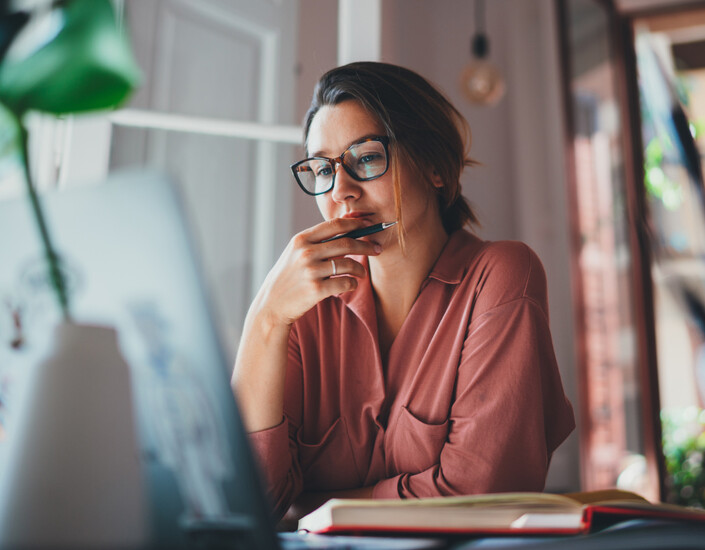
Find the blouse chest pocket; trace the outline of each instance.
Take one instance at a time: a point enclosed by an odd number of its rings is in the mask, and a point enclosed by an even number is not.
[[[304,490],[308,491],[356,488],[361,485],[361,481],[344,419],[340,416],[322,437],[312,441],[305,440],[300,431],[297,437],[299,448],[299,458],[303,476]]]
[[[401,408],[400,414],[392,432],[388,432],[386,444],[388,475],[392,476],[403,473],[414,474],[423,471],[440,462],[440,453],[447,439],[449,423],[448,419],[439,424],[429,424],[419,419],[405,407]]]

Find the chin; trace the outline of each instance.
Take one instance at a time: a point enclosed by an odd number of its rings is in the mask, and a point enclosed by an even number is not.
[[[388,248],[395,246],[398,242],[398,236],[396,232],[385,235],[374,235],[370,237],[364,237],[369,242],[381,246],[383,249],[382,255]]]

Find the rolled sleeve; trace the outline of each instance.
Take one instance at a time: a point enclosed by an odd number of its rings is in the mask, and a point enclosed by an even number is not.
[[[296,455],[296,449],[289,436],[289,421],[285,418],[280,424],[274,427],[249,434],[250,444],[265,484],[267,495],[273,510],[275,518],[280,519],[284,515],[291,504],[301,492],[302,488],[301,474],[297,462],[291,458]]]
[[[287,372],[286,373],[284,418],[277,426],[263,430],[249,433],[249,440],[255,460],[258,464],[265,487],[275,518],[280,519],[297,497],[301,494],[303,485],[296,434],[299,429],[301,415],[300,398],[302,382],[301,371],[301,360],[296,329],[293,329],[289,340]]]
[[[385,479],[377,483],[373,488],[373,498],[378,499],[387,499],[402,498],[403,496],[399,489],[399,485],[402,475],[398,475],[391,478]]]
[[[291,461],[289,453],[288,430],[288,422],[284,418],[281,423],[274,427],[256,432],[250,432],[249,437],[250,443],[256,460],[259,464],[267,466],[261,472],[267,487],[273,487],[279,484],[280,480],[286,478],[287,473],[291,465]]]

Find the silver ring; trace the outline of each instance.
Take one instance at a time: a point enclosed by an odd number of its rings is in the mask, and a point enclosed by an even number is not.
[[[332,267],[333,271],[332,276],[333,276],[337,275],[337,271],[336,264],[334,259],[331,259]]]

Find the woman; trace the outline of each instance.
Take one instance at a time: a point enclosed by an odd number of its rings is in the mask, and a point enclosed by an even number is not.
[[[538,258],[526,245],[514,242],[485,242],[462,228],[478,221],[460,190],[459,176],[469,161],[463,137],[470,133],[462,116],[432,85],[412,71],[388,64],[364,62],[332,69],[320,79],[304,123],[307,159],[291,166],[299,186],[316,200],[325,221],[294,236],[268,276],[248,313],[233,376],[233,387],[277,512],[280,516],[298,499],[301,513],[333,496],[405,498],[492,492],[542,490],[552,453],[575,426],[571,407],[564,394],[550,338],[545,274]],[[359,239],[333,237],[380,222],[396,222],[391,228]]]

